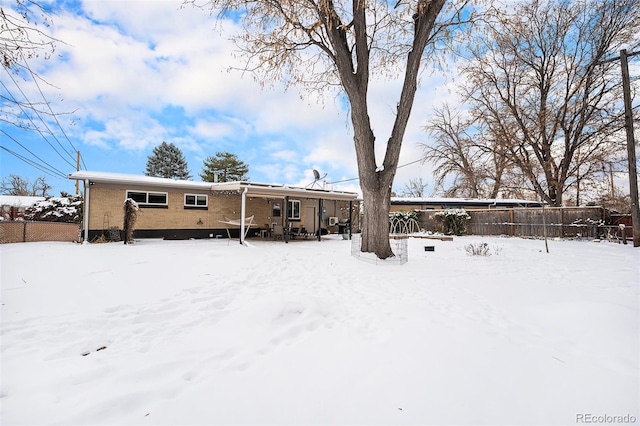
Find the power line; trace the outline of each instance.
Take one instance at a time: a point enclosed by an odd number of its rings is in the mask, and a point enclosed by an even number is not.
[[[419,159],[414,161],[413,161],[396,167],[396,170],[400,168],[404,167],[420,162],[424,161],[424,159]],[[332,184],[341,183],[355,180],[359,180],[359,177],[355,177],[357,178],[352,178],[338,181],[332,182],[330,183]]]
[[[31,166],[51,176],[57,177],[61,178],[66,179],[67,177],[61,174],[56,173],[52,173],[52,171],[48,170],[43,166],[34,162],[31,160],[5,147],[0,144],[0,148]]]
[[[73,167],[74,164],[61,155],[59,151],[56,149],[42,132],[37,124],[33,120],[31,116],[25,110],[22,105],[11,93],[6,85],[0,81],[2,85],[7,92],[13,102],[19,107],[22,112],[28,119],[34,127],[34,130],[42,136],[42,137],[57,154],[64,161],[68,164]],[[65,153],[73,159],[72,155],[64,149],[59,141],[53,132],[46,123],[35,108],[31,108],[35,113],[48,131],[51,136],[56,140]],[[29,105],[34,105],[27,97],[13,77],[5,67],[5,70],[12,80]]]
[[[75,153],[77,152],[77,150],[60,124],[56,115],[51,108],[50,104],[47,100],[38,83],[39,76],[34,73],[29,65],[23,49],[18,51],[25,65],[24,67],[31,76],[31,77],[51,115],[55,121],[58,127]],[[35,109],[34,110],[40,119],[50,132],[61,148],[73,159],[73,154],[68,152],[62,145],[60,142]],[[13,40],[15,46],[19,46],[18,42],[15,38],[11,30],[10,34]],[[27,101],[31,104],[26,97],[18,85],[19,89]],[[17,83],[12,79],[17,87]],[[8,69],[6,68],[7,73],[9,73]]]
[[[34,161],[29,159],[28,161],[22,156],[2,146],[3,149],[11,154],[33,166],[43,171],[43,168],[47,168],[60,177],[66,178],[65,174],[47,162],[31,151],[21,143],[6,132],[2,129],[0,129],[0,133],[1,132],[25,150],[34,157],[38,159],[41,163],[40,165]]]

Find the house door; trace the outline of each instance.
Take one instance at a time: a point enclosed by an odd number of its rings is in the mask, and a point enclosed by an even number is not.
[[[315,232],[317,229],[317,221],[316,208],[308,205],[305,209],[305,213],[304,226],[307,232]]]

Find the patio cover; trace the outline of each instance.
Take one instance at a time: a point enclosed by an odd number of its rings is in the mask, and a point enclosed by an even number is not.
[[[244,229],[245,216],[246,196],[272,198],[284,198],[290,196],[301,197],[315,199],[326,199],[342,201],[356,201],[359,194],[351,192],[320,190],[320,189],[294,187],[283,185],[274,185],[237,181],[239,182],[228,182],[212,184],[212,191],[236,191],[242,194],[241,203],[241,215],[240,219],[241,225],[241,230],[240,234],[244,236],[245,228]],[[239,243],[244,244],[243,238]]]

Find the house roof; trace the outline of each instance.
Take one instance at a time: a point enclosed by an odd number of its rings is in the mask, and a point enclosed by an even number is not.
[[[489,206],[506,207],[533,206],[538,207],[542,205],[542,202],[520,199],[492,199],[456,198],[434,197],[391,197],[391,205],[430,205],[453,206]]]
[[[357,199],[358,194],[352,192],[334,191],[296,187],[292,186],[249,182],[226,182],[222,183],[200,182],[145,176],[103,172],[77,171],[68,175],[69,179],[121,185],[141,185],[153,187],[173,188],[178,189],[206,190],[214,192],[219,191],[235,191],[240,193],[246,191],[247,195],[259,197],[279,197],[292,196],[309,198],[353,201]]]
[[[248,182],[227,182],[223,183],[218,183],[213,190],[229,190],[242,192],[246,189],[248,195],[260,197],[275,197],[292,196],[308,198],[340,200],[347,201],[355,201],[358,197],[358,193],[339,191],[335,191],[298,187],[283,185],[276,185]]]

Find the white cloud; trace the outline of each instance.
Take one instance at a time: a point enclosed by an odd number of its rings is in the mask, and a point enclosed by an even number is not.
[[[228,34],[238,30],[232,22],[223,22],[222,31],[215,30],[216,21],[201,10],[188,7],[180,9],[181,0],[159,1],[132,1],[90,1],[82,3],[82,10],[60,11],[54,22],[54,36],[68,44],[59,44],[57,52],[62,58],[36,64],[44,77],[57,87],[46,88],[48,97],[57,110],[68,111],[77,109],[73,117],[78,124],[68,132],[77,138],[88,168],[138,174],[144,167],[144,158],[139,155],[165,140],[176,144],[183,150],[191,170],[197,173],[205,157],[222,150],[235,153],[250,166],[251,180],[278,183],[310,183],[313,177],[310,171],[315,169],[328,174],[326,180],[332,182],[358,177],[349,112],[344,109],[344,99],[333,93],[301,94],[296,87],[286,90],[277,82],[263,90],[249,75],[227,70],[230,65],[238,66]],[[400,164],[410,162],[422,156],[416,142],[426,140],[421,128],[431,108],[445,99],[452,99],[448,81],[427,76],[418,94],[401,153]],[[374,81],[370,90],[369,102],[372,125],[376,135],[378,162],[381,162],[395,115],[395,107],[400,91],[400,82]],[[397,170],[396,186],[420,173],[424,174],[427,166],[412,166]],[[106,164],[105,151],[130,153],[136,156]],[[357,188],[358,180],[340,184],[340,189],[347,187]],[[64,103],[58,103],[58,92],[64,93]]]
[[[143,115],[138,115],[137,119],[132,117],[108,118],[104,123],[104,130],[89,130],[86,134],[84,142],[89,145],[99,146],[103,147],[113,145],[119,149],[130,150],[141,150],[149,146],[159,145],[163,140],[167,139],[167,133],[164,127],[154,120],[150,119]]]

